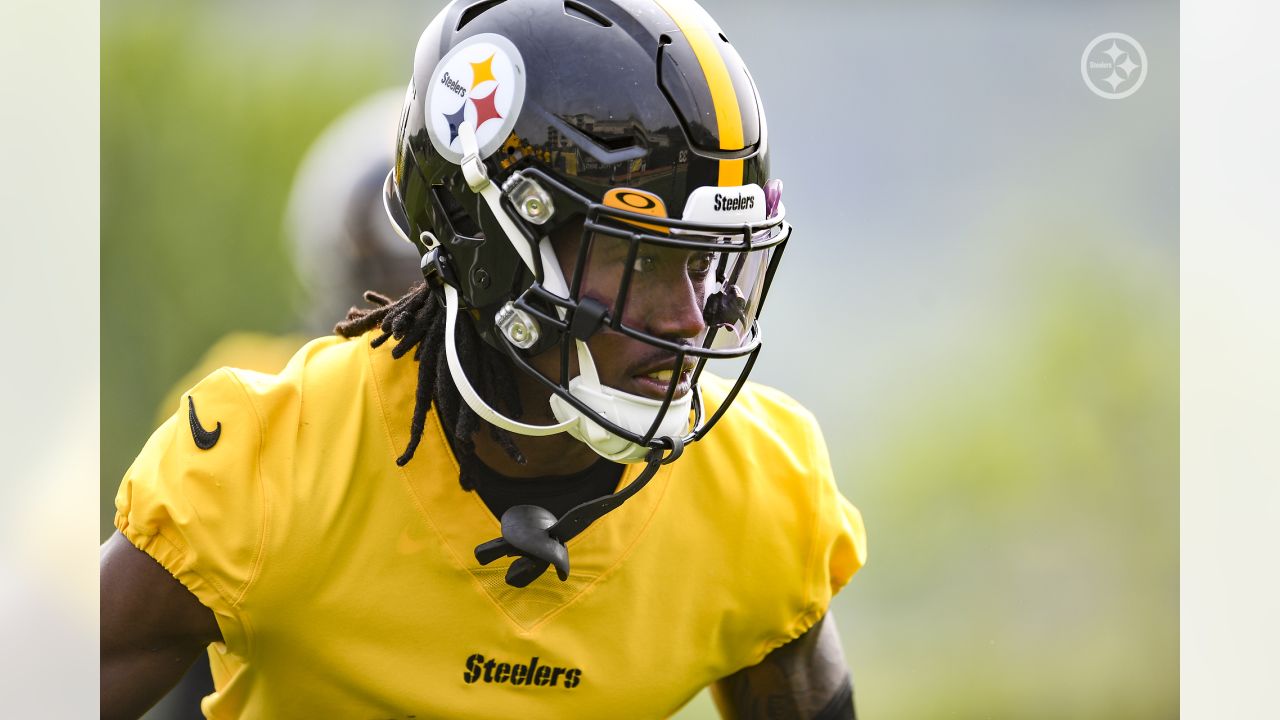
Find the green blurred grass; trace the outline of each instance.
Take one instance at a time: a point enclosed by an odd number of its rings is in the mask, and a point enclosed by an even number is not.
[[[1177,305],[1166,256],[1125,257],[1100,242],[1064,237],[1055,256],[1015,256],[1007,269],[1019,304],[991,317],[991,327],[975,328],[967,345],[933,361],[934,373],[897,393],[896,410],[885,407],[886,441],[876,452],[854,457],[833,446],[838,473],[868,520],[870,563],[837,601],[837,613],[852,620],[842,626],[865,715],[880,718],[1169,718],[1178,714],[1178,418]]]

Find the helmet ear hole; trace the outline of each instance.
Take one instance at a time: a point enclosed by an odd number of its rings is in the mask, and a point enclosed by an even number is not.
[[[449,227],[449,234],[471,238],[481,237],[481,229],[478,222],[467,212],[465,208],[445,186],[432,186],[431,192],[439,214]]]

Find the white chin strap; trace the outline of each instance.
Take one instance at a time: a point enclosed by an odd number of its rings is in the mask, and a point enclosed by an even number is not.
[[[476,391],[469,381],[459,361],[456,346],[456,323],[459,307],[457,289],[447,283],[443,285],[446,302],[446,337],[445,341],[446,359],[452,377],[462,398],[472,410],[489,423],[509,431],[528,436],[544,436],[569,431],[573,423],[563,421],[554,425],[533,425],[520,422],[504,415],[486,403]]]
[[[464,402],[484,420],[507,431],[529,436],[543,436],[567,432],[606,459],[626,463],[643,461],[649,449],[611,433],[588,418],[558,395],[552,394],[549,404],[558,423],[551,425],[531,425],[510,418],[488,405],[469,382],[458,358],[456,343],[456,321],[460,306],[457,289],[444,283],[446,306],[446,360],[452,377]],[[601,384],[593,359],[585,343],[575,339],[580,374],[570,380],[569,392],[603,417],[637,435],[646,434],[662,406],[662,401],[622,392]],[[500,190],[491,182],[479,157],[478,145],[471,124],[468,120],[458,128],[463,150],[462,170],[471,190],[481,195],[525,264],[536,277],[538,272],[524,235],[502,207]],[[691,391],[682,398],[673,399],[653,437],[681,437],[687,432],[693,396]],[[568,287],[548,238],[543,237],[538,246],[544,276],[540,279],[545,289],[565,299],[569,297]],[[557,307],[562,319],[566,313],[562,307]]]

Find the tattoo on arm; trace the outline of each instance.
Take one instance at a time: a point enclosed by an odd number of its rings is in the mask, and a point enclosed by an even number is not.
[[[855,718],[852,684],[833,617],[826,616],[805,634],[772,652],[759,664],[739,671],[717,682],[712,688],[713,697],[722,716],[728,720],[830,720]]]

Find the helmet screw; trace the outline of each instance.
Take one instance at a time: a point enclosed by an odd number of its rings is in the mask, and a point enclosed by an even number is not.
[[[490,277],[486,270],[482,268],[476,268],[472,274],[473,282],[482,289],[487,289],[490,284]]]
[[[537,182],[517,171],[502,184],[502,192],[509,197],[517,212],[523,219],[536,225],[542,225],[549,221],[555,211],[551,197]]]
[[[539,327],[536,319],[514,306],[514,302],[507,302],[495,315],[495,325],[512,344],[521,349],[528,349],[534,346],[539,338]]]
[[[534,197],[530,197],[525,200],[523,209],[524,215],[532,220],[541,217],[544,209],[544,207],[538,198]]]

